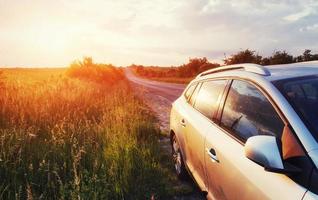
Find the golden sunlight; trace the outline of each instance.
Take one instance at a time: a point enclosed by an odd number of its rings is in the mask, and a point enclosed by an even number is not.
[[[48,27],[43,27],[42,26],[40,30],[32,30],[37,33],[32,36],[35,43],[35,47],[39,48],[39,49],[48,53],[57,53],[63,51],[65,51],[68,46],[69,42],[69,35],[64,32],[62,28],[63,27],[56,28],[58,27],[46,26]]]

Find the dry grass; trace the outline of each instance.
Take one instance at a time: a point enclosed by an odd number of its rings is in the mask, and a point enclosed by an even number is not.
[[[4,78],[11,83],[23,82],[24,83],[38,83],[42,81],[47,81],[51,79],[55,79],[62,78],[64,75],[67,69],[65,68],[50,68],[52,69],[46,68],[32,68],[28,69],[18,68],[9,68],[5,69],[0,69],[0,72],[2,72],[2,77]]]
[[[85,78],[74,79],[64,75],[65,69],[52,70],[48,69],[39,70],[33,69],[6,69],[0,77],[0,199],[149,199],[152,194],[162,199],[167,198],[172,194],[170,187],[171,183],[167,174],[167,167],[160,164],[162,160],[158,142],[159,132],[158,128],[154,126],[154,119],[149,113],[141,101],[134,96],[128,83],[119,72],[117,80],[111,72],[111,78],[106,80],[118,81],[114,84],[100,84]]]

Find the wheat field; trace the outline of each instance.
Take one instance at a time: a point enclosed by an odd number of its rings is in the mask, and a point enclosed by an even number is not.
[[[149,199],[153,197],[162,199],[169,198],[172,194],[167,166],[160,164],[163,158],[158,142],[159,130],[155,124],[155,119],[141,101],[134,94],[123,74],[122,69],[107,69],[104,74],[105,82],[95,81],[93,74],[87,79],[76,75],[77,65],[67,69],[1,69],[0,75],[0,199]]]

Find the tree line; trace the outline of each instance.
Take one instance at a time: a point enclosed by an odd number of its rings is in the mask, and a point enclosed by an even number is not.
[[[188,63],[177,67],[173,66],[169,67],[147,66],[139,65],[134,65],[134,64],[130,66],[138,75],[145,77],[168,77],[166,78],[173,77],[193,77],[197,75],[199,73],[207,70],[213,68],[218,67],[221,65],[217,63],[212,63],[208,61],[206,57],[202,57],[204,58],[190,58]]]
[[[217,63],[209,62],[206,57],[201,58],[190,58],[188,63],[182,65],[177,67],[175,66],[168,67],[150,66],[136,65],[134,64],[130,66],[134,71],[137,74],[144,77],[156,78],[159,77],[193,77],[202,72],[213,68],[221,66],[221,65]],[[307,49],[300,55],[294,56],[285,51],[275,51],[271,56],[265,57],[261,56],[255,51],[248,49],[238,52],[223,60],[225,65],[228,65],[244,63],[253,63],[263,65],[268,65],[285,64],[318,60],[318,54],[313,54],[311,50]]]
[[[230,56],[229,58],[225,58],[224,61],[225,65],[237,64],[244,63],[253,63],[263,65],[287,64],[299,62],[304,62],[309,61],[318,60],[318,54],[313,54],[311,50],[307,49],[303,52],[303,54],[298,56],[294,56],[285,51],[275,51],[272,55],[268,57],[264,57],[260,55],[254,51],[247,49],[246,49]]]

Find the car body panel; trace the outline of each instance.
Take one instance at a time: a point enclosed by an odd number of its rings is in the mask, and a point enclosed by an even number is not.
[[[198,184],[201,188],[205,188],[205,170],[204,153],[204,149],[199,147],[204,147],[204,138],[205,140],[204,130],[206,126],[204,124],[206,120],[201,114],[197,112],[187,103],[184,106],[186,110],[186,113],[183,117],[185,121],[184,133],[185,137],[184,138],[187,145],[185,146],[187,157],[186,163],[195,179],[196,179]],[[195,123],[196,120],[200,120],[201,124]]]
[[[307,191],[302,200],[317,200],[318,199],[318,195],[315,194],[309,191]]]
[[[269,94],[268,96],[272,101],[272,103],[276,104],[281,111],[284,116],[283,117],[290,123],[296,134],[301,141],[307,152],[318,149],[318,144],[309,131],[298,115],[291,106],[286,99],[271,82],[268,81],[266,77],[251,73],[237,70],[239,71],[232,72],[234,71],[227,71],[214,74],[208,75],[204,78],[200,77],[196,80],[201,81],[207,79],[220,78],[226,77],[230,79],[243,79],[251,82],[261,87],[264,93]],[[318,163],[315,164],[318,166]],[[318,70],[317,73],[318,75]]]
[[[308,154],[313,162],[314,162],[317,167],[318,165],[318,149],[316,149],[309,151]]]
[[[213,122],[204,116],[190,105],[183,95],[175,101],[172,106],[170,122],[171,130],[175,133],[180,144],[185,162],[201,189],[208,192],[207,199],[313,199],[318,199],[316,194],[311,192],[306,188],[298,184],[286,175],[279,173],[265,171],[263,167],[247,158],[244,153],[244,144],[236,139],[224,129],[220,127],[217,121]],[[209,74],[204,76],[199,76],[190,83],[199,82],[210,79],[217,79],[224,78],[230,80],[236,79],[248,81],[254,85],[266,96],[285,123],[290,126],[305,151],[317,168],[318,164],[318,144],[301,119],[278,89],[273,84],[274,81],[297,76],[318,74],[318,62],[304,63],[289,65],[290,71],[286,72],[285,65],[280,65],[267,67],[271,75],[265,76],[239,69],[223,71]],[[180,119],[186,119],[186,128],[180,125]],[[224,104],[224,99],[219,103]],[[212,148],[214,153],[211,157]]]
[[[265,171],[263,167],[245,157],[244,150],[244,146],[227,134],[225,130],[212,125],[207,129],[205,148],[214,148],[220,163],[213,162],[205,153],[206,159],[206,168],[209,184],[209,199],[246,199],[244,200],[252,199],[301,199],[307,190],[293,181],[285,175],[271,172]],[[293,191],[286,193],[280,191]]]
[[[183,96],[183,95],[177,99],[172,105],[172,107],[170,117],[170,129],[176,136],[176,138],[180,146],[180,148],[184,161],[187,161],[187,155],[185,151],[185,138],[184,140],[185,135],[183,133],[183,128],[180,123],[180,122],[185,111],[184,108],[184,103],[186,102]]]
[[[318,74],[318,61],[309,61],[311,62],[306,62],[296,63],[285,65],[287,64],[276,65],[266,66],[266,67],[270,72],[271,76],[264,77],[270,81],[285,79],[294,77],[305,76],[309,75]]]

